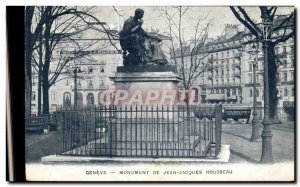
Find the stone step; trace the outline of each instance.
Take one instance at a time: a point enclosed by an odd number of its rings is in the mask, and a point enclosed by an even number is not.
[[[136,148],[141,149],[139,148],[164,149],[194,149],[200,142],[201,141],[199,136],[185,136],[183,140],[179,141],[124,141],[110,142],[108,138],[108,137],[89,142],[87,146],[91,148],[108,148],[112,147],[123,148]]]
[[[98,144],[96,140],[96,144],[91,142],[85,146],[80,147],[67,152],[65,154],[73,155],[88,156],[118,156],[141,157],[199,157],[207,155],[210,150],[210,146],[211,142],[207,140],[197,140],[197,143],[193,142],[192,144],[184,143],[174,143],[176,142],[169,143],[149,142],[142,144],[138,144],[131,142],[134,144],[127,144],[130,142],[120,142],[116,144],[100,143],[100,139]]]

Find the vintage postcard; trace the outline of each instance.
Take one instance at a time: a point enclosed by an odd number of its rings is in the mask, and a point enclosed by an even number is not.
[[[295,7],[289,6],[110,6],[26,6],[25,11],[25,126],[26,181],[185,181],[241,181],[295,181]]]

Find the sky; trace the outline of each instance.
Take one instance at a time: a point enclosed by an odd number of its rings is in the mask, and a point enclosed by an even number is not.
[[[198,6],[191,6],[183,18],[184,34],[186,38],[192,37],[195,31],[194,27],[196,18],[206,16],[206,19],[201,22],[203,26],[209,22],[210,27],[209,32],[209,38],[215,38],[223,33],[225,24],[238,24],[241,31],[244,28],[241,24],[234,16],[229,7],[209,6],[210,7]],[[152,6],[142,7],[144,6],[136,7],[132,6],[128,7],[124,6],[117,6],[115,7],[96,7],[97,12],[96,15],[101,21],[105,21],[112,28],[120,30],[125,20],[129,17],[134,15],[134,10],[137,8],[141,8],[145,11],[143,20],[144,20],[143,28],[150,30],[153,28],[154,30],[159,29],[159,33],[165,33],[168,29],[165,19],[161,15],[161,9],[165,9],[165,7]],[[254,18],[260,22],[260,12],[258,7],[245,7],[250,16]],[[279,7],[278,10],[278,14],[287,14],[294,9],[290,7]],[[173,9],[169,5],[168,9]]]

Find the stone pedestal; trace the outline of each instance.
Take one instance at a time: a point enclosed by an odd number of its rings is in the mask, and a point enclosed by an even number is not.
[[[111,80],[114,81],[115,89],[115,95],[113,105],[120,106],[136,106],[145,108],[148,107],[168,107],[166,106],[172,107],[178,103],[178,88],[177,84],[181,80],[176,72],[175,66],[169,65],[164,65],[158,66],[140,66],[132,68],[124,67],[118,67],[117,72],[114,77],[110,77]]]
[[[175,66],[169,65],[158,65],[154,66],[140,66],[131,68],[125,67],[118,67],[115,76],[109,78],[114,82],[115,90],[113,103],[116,107],[118,111],[122,106],[122,112],[117,112],[115,120],[111,125],[112,131],[112,141],[117,143],[112,145],[117,149],[126,147],[130,149],[133,145],[133,149],[148,149],[152,147],[152,149],[160,149],[168,144],[167,142],[175,141],[179,142],[179,139],[184,139],[183,130],[183,123],[176,112],[172,111],[179,100],[178,85],[180,79],[176,71]],[[156,148],[152,146],[157,146]]]

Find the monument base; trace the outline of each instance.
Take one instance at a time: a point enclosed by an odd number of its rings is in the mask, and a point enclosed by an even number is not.
[[[176,103],[178,103],[178,82],[181,80],[176,72],[175,66],[171,65],[145,65],[147,66],[125,67],[118,67],[115,76],[109,78],[114,81],[115,89],[115,96],[112,104],[120,108],[120,106],[125,107],[127,112],[122,112],[117,114],[117,119],[122,119],[122,124],[116,123],[110,127],[114,129],[112,131],[112,140],[116,140],[121,138],[121,142],[132,141],[132,138],[138,142],[137,140],[146,146],[154,146],[153,141],[155,141],[163,146],[167,146],[165,142],[174,141],[179,141],[179,139],[183,139],[183,123],[178,121],[179,119],[177,113],[175,115],[173,108]],[[177,122],[173,124],[169,123],[175,118]],[[120,147],[127,146],[127,142]],[[118,144],[112,146],[118,148]],[[116,129],[123,129],[122,132]],[[136,124],[132,126],[127,124]],[[151,119],[151,123],[147,121]],[[127,140],[129,136],[131,139]]]
[[[173,107],[176,102],[178,102],[178,87],[177,85],[180,80],[180,78],[175,71],[175,67],[171,65],[163,65],[161,66],[140,66],[136,67],[130,71],[127,71],[129,67],[118,67],[117,70],[118,70],[114,77],[110,77],[111,80],[114,81],[115,89],[115,96],[113,104],[118,106],[122,105],[133,106],[151,107],[153,106],[158,107],[156,106],[167,107],[165,106]],[[136,72],[131,72],[134,70]]]

